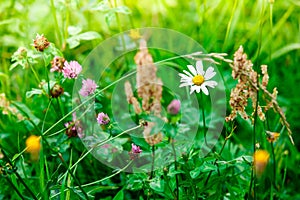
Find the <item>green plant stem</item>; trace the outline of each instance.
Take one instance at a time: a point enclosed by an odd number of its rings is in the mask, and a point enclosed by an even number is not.
[[[226,33],[224,41],[226,41],[222,44],[224,44],[223,48],[224,50],[224,47],[228,40],[231,27],[234,15],[237,7],[238,1],[239,0],[235,0],[234,2],[234,6],[232,8],[230,19],[227,25]]]
[[[60,29],[59,27],[57,18],[56,13],[56,9],[54,4],[54,0],[50,0],[51,8],[51,12],[53,16],[55,28],[55,32],[57,40],[58,46],[62,47],[61,46],[61,44],[62,42]]]
[[[25,199],[21,193],[18,189],[17,187],[16,189],[16,187],[9,178],[10,177],[6,176],[5,177],[8,182],[16,192],[22,200],[26,200]]]
[[[155,148],[156,147],[152,146],[152,161],[151,168],[150,181],[152,179],[154,175],[154,171],[155,159]]]
[[[273,160],[273,183],[274,187],[278,187],[276,185],[276,161],[274,149],[274,145],[272,141],[271,144],[271,148]]]
[[[203,96],[203,92],[200,93],[201,103],[202,116],[203,126],[203,133],[206,146],[208,146],[206,134],[206,126],[205,113],[204,100]]]
[[[121,169],[116,172],[115,173],[108,176],[99,180],[89,183],[81,185],[82,188],[85,187],[91,186],[102,182],[119,174],[129,167],[132,164],[133,160],[131,160],[128,164]],[[56,193],[56,194],[50,197],[50,199],[51,199],[59,195],[60,195],[60,193]],[[78,186],[76,186],[73,188],[77,189],[80,187]],[[63,191],[67,191],[69,189],[66,189]]]
[[[45,56],[43,53],[44,68],[46,78],[48,91],[48,97],[52,96],[51,95],[51,91],[49,90],[51,90],[50,86],[49,71],[47,67],[46,58],[45,60]]]
[[[36,196],[28,186],[23,180],[22,178],[16,170],[13,171],[15,175],[16,175],[18,179],[28,191],[33,198],[33,199],[38,200],[36,197]],[[14,166],[13,163],[7,155],[5,151],[1,145],[0,144],[0,149],[2,149],[2,151],[1,151],[5,158],[6,157],[8,161],[8,162],[12,168]]]
[[[43,132],[44,131],[44,127],[47,116],[52,102],[52,98],[51,98],[48,104],[45,115],[43,121],[41,131]]]
[[[86,199],[90,199],[89,198],[86,192],[84,191],[80,182],[73,173],[65,161],[60,153],[59,152],[58,156],[62,162],[62,164],[66,167],[68,172],[72,177],[78,186],[80,190],[81,190],[84,195]]]
[[[270,23],[270,31],[271,39],[269,40],[273,41],[273,3],[270,3],[270,19],[269,17]],[[272,46],[273,42],[271,42],[270,45],[270,63],[272,59],[272,50],[273,50]]]
[[[133,161],[132,159],[128,164],[121,169],[116,172],[115,173],[111,175],[96,181],[82,185],[82,187],[85,187],[90,186],[96,184],[97,184],[106,180],[113,177],[118,174],[122,172],[130,166]]]
[[[66,8],[65,10],[65,14],[66,14],[65,18],[63,22],[65,22],[64,26],[64,30],[63,37],[64,35],[63,39],[62,46],[63,51],[66,47],[66,41],[68,37],[68,28],[69,24],[70,12],[69,3],[70,5],[70,0],[66,0],[65,3]]]
[[[175,170],[176,172],[178,168],[177,163],[176,151],[175,149],[174,142],[173,138],[171,138],[171,142],[174,158],[174,162]],[[176,200],[179,200],[179,184],[178,175],[177,172],[175,176],[176,180]]]
[[[93,151],[95,147],[96,149],[96,147],[101,146],[106,143],[115,139],[116,138],[120,137],[120,136],[125,134],[129,132],[139,128],[143,126],[142,125],[138,125],[138,126],[132,128],[124,131],[121,133],[113,137],[111,137],[108,139],[103,141],[96,144],[92,147],[76,161],[70,168],[70,170],[72,169],[81,161],[92,151]],[[63,177],[64,176],[60,177],[58,181],[61,181]]]
[[[219,155],[221,155],[224,149],[226,144],[227,144],[227,141],[232,137],[234,129],[233,129],[231,133],[226,137],[224,142],[219,153]],[[212,174],[213,170],[212,169],[209,173],[209,174],[205,182],[204,186],[205,186],[207,185],[210,178]],[[214,165],[216,165],[218,160],[217,158],[214,162]]]
[[[30,68],[34,75],[39,85],[41,82],[34,68],[33,69],[33,65],[30,65]]]
[[[255,152],[256,146],[256,131],[258,115],[257,109],[258,111],[259,95],[259,76],[257,76],[257,83],[256,88],[258,88],[256,92],[256,97],[254,117],[253,130],[253,153]],[[263,21],[264,9],[264,5],[262,5],[262,7],[260,19],[259,34],[258,39],[258,43],[257,58],[259,57],[261,49],[262,43],[262,37]],[[256,177],[255,171],[255,167],[253,167],[252,170],[251,175],[251,179],[250,183],[248,200],[251,194],[252,185],[253,183],[253,196],[255,200],[256,198],[256,180],[255,175]],[[257,60],[256,68],[256,71],[259,71],[259,60],[258,58]]]

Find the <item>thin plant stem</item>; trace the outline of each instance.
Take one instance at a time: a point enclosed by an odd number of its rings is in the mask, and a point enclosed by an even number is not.
[[[274,149],[274,145],[272,141],[271,143],[271,148],[273,160],[273,183],[276,188],[276,161]]]
[[[6,176],[5,177],[8,182],[16,192],[22,200],[26,200],[25,199],[18,189],[17,187],[16,189],[16,187],[9,178],[10,177]]]
[[[68,172],[72,177],[78,186],[79,188],[82,192],[86,198],[86,199],[90,199],[89,198],[87,194],[83,189],[80,182],[73,173],[65,161],[60,153],[59,152],[58,156],[62,162],[62,164],[66,167]]]
[[[150,181],[152,179],[154,175],[154,171],[155,159],[155,148],[156,147],[152,146],[152,161],[151,168]]]
[[[119,174],[129,167],[132,164],[133,160],[131,160],[128,164],[121,169],[116,172],[115,173],[108,176],[99,180],[95,181],[90,183],[84,184],[81,185],[82,188],[85,187],[91,186],[102,182]],[[56,194],[50,197],[50,199],[51,199],[59,195],[60,195],[60,193],[56,193]],[[80,187],[78,186],[73,187],[76,189]],[[69,189],[66,189],[63,191],[67,191]]]
[[[34,75],[34,76],[36,79],[39,85],[40,81],[41,82],[34,68],[33,69],[33,65],[30,64],[30,68]]]
[[[203,92],[200,93],[201,103],[202,116],[203,126],[203,133],[206,146],[208,146],[206,134],[206,125],[205,116],[204,103]]]
[[[142,127],[142,125],[138,125],[138,126],[132,128],[124,131],[121,133],[113,137],[111,137],[108,139],[103,141],[96,144],[91,148],[76,161],[70,168],[70,170],[72,169],[81,161],[92,151],[93,151],[95,147],[96,149],[96,147],[101,146],[106,143],[115,139],[116,138],[120,137],[120,136],[125,134],[138,128]],[[63,177],[64,176],[60,177],[58,181],[61,181]]]
[[[173,152],[174,158],[175,171],[177,171],[178,167],[177,164],[176,149],[175,151],[174,141],[172,137],[171,139],[171,143]],[[175,176],[176,180],[176,200],[179,200],[179,184],[178,175],[177,172]]]
[[[51,12],[53,16],[55,28],[55,33],[57,38],[58,44],[58,46],[61,46],[61,42],[62,42],[60,30],[58,23],[57,17],[56,15],[56,11],[54,3],[54,0],[52,0],[50,1],[51,7]]]
[[[82,185],[82,187],[85,187],[90,186],[96,184],[97,184],[106,180],[113,177],[122,172],[126,169],[132,164],[133,160],[131,160],[128,164],[121,169],[116,172],[115,173],[111,175],[96,181]]]
[[[221,155],[226,145],[228,140],[232,137],[233,133],[233,132],[235,129],[235,127],[234,127],[229,135],[227,136],[226,137],[224,142],[219,153],[219,155]],[[207,185],[210,178],[212,174],[213,170],[212,169],[209,173],[209,174],[206,180],[204,185],[206,186]],[[218,159],[217,159],[214,161],[214,165],[217,164]]]
[[[16,170],[13,171],[13,172],[17,177],[18,179],[28,191],[33,198],[33,199],[38,200],[36,197],[36,196],[28,186],[23,180],[22,178]],[[5,151],[1,145],[0,148],[3,150],[1,151],[5,158],[6,157],[8,161],[8,163],[11,164],[9,165],[13,167],[14,166],[13,163],[7,155]]]
[[[44,131],[44,127],[47,116],[52,102],[52,98],[51,98],[48,104],[45,115],[43,121],[41,131],[43,132]]]
[[[271,41],[273,40],[273,3],[270,3],[270,19],[269,17],[270,23],[270,29]],[[272,46],[273,42],[270,43],[270,62],[272,59],[272,50],[273,50]]]
[[[253,153],[255,152],[256,146],[256,132],[258,116],[258,111],[259,93],[259,89],[257,89],[256,92],[256,97],[254,117],[253,128],[253,137]],[[260,17],[259,34],[258,38],[258,42],[257,59],[258,57],[259,58],[260,53],[262,44],[262,35],[263,23],[264,5],[262,5],[262,8]],[[252,183],[253,185],[253,196],[255,200],[256,198],[256,185],[255,170],[253,166],[251,174],[251,179],[250,183],[248,199],[249,199],[251,193],[252,187]],[[259,78],[257,75],[257,83],[256,87],[259,88]],[[259,68],[259,59],[257,61],[256,67]],[[256,71],[258,71],[257,69]]]

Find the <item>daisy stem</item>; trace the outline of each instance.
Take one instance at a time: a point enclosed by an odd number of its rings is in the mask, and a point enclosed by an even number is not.
[[[200,95],[201,101],[202,118],[203,122],[203,131],[205,143],[208,147],[208,145],[206,135],[206,125],[205,116],[204,105],[204,101],[203,94],[201,91]]]

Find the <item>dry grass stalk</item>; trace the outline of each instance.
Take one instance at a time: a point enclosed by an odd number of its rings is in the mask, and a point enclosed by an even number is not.
[[[261,66],[262,74],[262,80],[260,83],[259,78],[260,76],[254,71],[252,62],[246,58],[248,57],[244,52],[241,45],[234,55],[234,61],[232,65],[230,65],[232,69],[232,77],[238,80],[236,87],[231,90],[230,99],[230,106],[232,110],[229,116],[226,117],[226,121],[231,121],[235,119],[238,112],[245,120],[250,118],[253,122],[253,116],[255,112],[256,107],[256,103],[258,103],[257,96],[258,92],[262,92],[266,106],[264,106],[264,112],[261,105],[257,105],[257,113],[260,119],[263,121],[265,120],[265,112],[271,108],[280,115],[282,125],[286,127],[288,132],[289,137],[292,143],[294,144],[292,137],[292,134],[289,123],[288,123],[284,114],[277,101],[277,93],[278,93],[276,88],[273,89],[273,95],[267,89],[269,78],[266,64]],[[253,113],[249,116],[246,112],[245,109],[248,104],[248,99],[252,100]]]
[[[127,81],[125,84],[125,91],[127,98],[128,103],[133,105],[134,110],[136,114],[141,114],[142,111],[148,114],[152,114],[157,117],[161,117],[161,109],[162,87],[162,83],[161,79],[156,76],[157,69],[153,62],[153,59],[151,55],[148,51],[146,41],[141,39],[140,45],[140,49],[134,58],[135,62],[137,65],[137,72],[136,76],[137,88],[137,92],[138,96],[141,100],[141,106],[137,98],[133,94],[131,84]],[[143,135],[146,141],[152,146],[162,141],[162,133],[156,133],[152,134],[151,132],[156,123],[153,122],[148,122],[143,131]]]

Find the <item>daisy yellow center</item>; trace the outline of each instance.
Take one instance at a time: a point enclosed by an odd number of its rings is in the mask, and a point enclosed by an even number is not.
[[[203,76],[201,75],[197,75],[193,77],[192,80],[192,81],[195,85],[200,86],[205,80]]]

